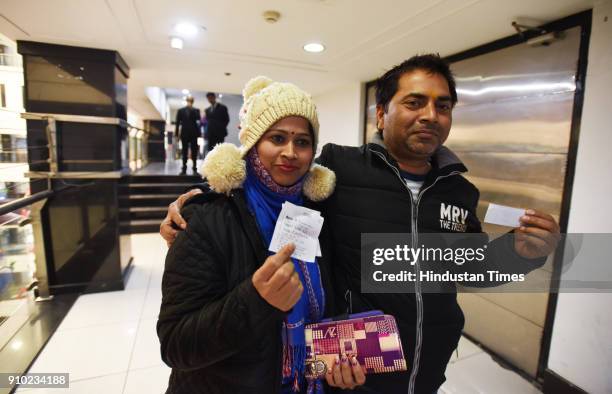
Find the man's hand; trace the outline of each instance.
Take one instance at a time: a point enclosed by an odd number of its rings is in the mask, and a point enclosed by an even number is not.
[[[524,258],[533,259],[546,256],[553,252],[556,248],[560,238],[560,229],[558,224],[552,216],[548,214],[534,210],[528,209],[520,219],[521,227],[517,228],[514,233],[515,237],[514,243],[516,252]]]
[[[300,298],[303,291],[303,286],[298,274],[295,270],[294,265],[290,257],[296,248],[293,244],[289,244],[283,247],[276,254],[269,256],[261,267],[252,275],[252,283],[257,291],[263,299],[276,308],[284,312],[290,311]]]
[[[181,195],[173,202],[169,205],[167,214],[160,225],[160,234],[167,243],[168,247],[173,243],[178,233],[186,228],[187,224],[180,214],[180,212],[186,200],[197,194],[202,193],[201,189],[193,189],[188,192]],[[173,228],[172,223],[173,223],[182,230],[177,230]]]
[[[332,368],[328,368],[328,371],[325,377],[329,386],[352,390],[357,386],[364,384],[366,379],[364,371],[361,367],[355,356],[348,356],[343,353],[341,360],[337,355],[335,361],[335,362]]]

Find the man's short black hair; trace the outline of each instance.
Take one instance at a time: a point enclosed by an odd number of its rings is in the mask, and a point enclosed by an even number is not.
[[[448,64],[437,54],[426,54],[424,55],[417,55],[412,57],[388,71],[376,80],[376,105],[382,105],[386,113],[386,111],[389,103],[398,90],[398,81],[403,74],[418,70],[422,70],[432,74],[438,74],[444,77],[447,81],[453,106],[457,103],[456,82]]]
[[[206,95],[206,97],[209,97],[213,96],[211,97],[216,97],[216,93],[212,92],[208,92]]]

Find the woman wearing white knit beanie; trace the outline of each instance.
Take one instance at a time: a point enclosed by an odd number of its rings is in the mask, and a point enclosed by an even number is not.
[[[163,298],[157,329],[164,361],[173,368],[167,393],[323,393],[323,381],[305,378],[305,324],[319,321],[326,313],[325,289],[331,292],[326,267],[316,260],[307,262],[291,257],[295,246],[286,244],[277,254],[267,252],[283,202],[307,206],[310,201],[322,201],[332,194],[335,183],[335,173],[313,163],[319,128],[316,108],[310,96],[293,84],[276,82],[264,77],[257,77],[245,85],[243,109],[240,114],[240,147],[227,143],[216,146],[206,157],[202,170],[213,192],[198,195],[187,202],[182,215],[190,222],[186,230],[180,233],[168,253],[162,286]],[[361,367],[351,358],[351,363],[330,365],[326,379],[328,383],[343,388],[351,388],[365,380]]]

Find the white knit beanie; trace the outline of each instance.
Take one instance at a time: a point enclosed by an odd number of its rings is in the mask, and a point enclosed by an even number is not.
[[[249,81],[243,90],[244,103],[240,120],[241,130],[239,134],[239,138],[242,145],[243,154],[246,154],[272,125],[281,119],[290,116],[299,116],[308,120],[314,132],[315,145],[318,138],[319,125],[316,108],[310,95],[291,83],[275,82],[266,77],[260,76]]]
[[[316,108],[310,95],[291,83],[275,82],[266,77],[260,76],[250,80],[243,90],[244,103],[239,113],[241,130],[238,137],[241,143],[239,148],[230,143],[219,144],[206,156],[202,169],[202,173],[207,179],[210,186],[214,191],[227,194],[233,189],[240,187],[246,177],[246,163],[243,158],[271,126],[281,119],[290,116],[299,116],[308,120],[314,133],[315,147],[318,140],[319,125]],[[305,180],[303,189],[304,195],[313,201],[320,201],[326,199],[333,192],[335,185],[335,174],[330,170],[314,163]]]

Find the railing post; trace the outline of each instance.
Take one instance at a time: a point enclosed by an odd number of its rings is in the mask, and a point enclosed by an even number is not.
[[[38,293],[37,302],[50,300],[54,297],[50,293],[49,289],[48,274],[43,231],[42,218],[41,212],[48,199],[46,198],[31,205],[31,222],[34,239],[34,250],[35,256],[36,274]]]
[[[58,171],[57,157],[56,134],[56,126],[55,119],[50,117],[44,117],[47,123],[45,129],[47,137],[49,154],[48,163],[49,161],[49,171],[52,173],[57,173]]]

